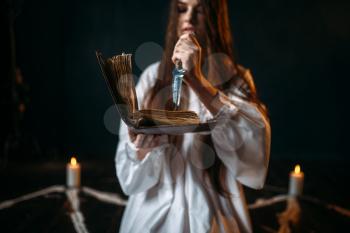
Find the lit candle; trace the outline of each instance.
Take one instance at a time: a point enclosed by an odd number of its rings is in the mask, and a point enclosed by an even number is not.
[[[70,163],[67,164],[66,169],[66,183],[68,187],[79,187],[80,185],[80,176],[81,170],[80,165],[77,161],[75,157],[72,157]]]
[[[290,174],[289,185],[289,195],[298,196],[296,195],[301,195],[303,190],[304,177],[304,173],[301,171],[300,166],[301,165],[296,165],[294,171],[293,170]]]

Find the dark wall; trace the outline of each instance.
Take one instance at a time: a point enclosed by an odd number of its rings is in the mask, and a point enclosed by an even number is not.
[[[99,48],[107,57],[124,51],[144,57],[134,70],[137,77],[145,66],[159,58],[159,48],[154,44],[144,42],[154,42],[162,46],[167,16],[167,1],[162,0],[152,1],[135,0],[131,1],[95,1],[91,0],[59,1],[27,0],[22,3],[15,24],[17,52],[17,63],[22,71],[25,81],[30,87],[30,101],[26,117],[26,129],[37,141],[40,146],[42,154],[50,158],[65,157],[75,153],[86,157],[113,158],[118,137],[105,128],[105,121],[108,129],[117,130],[119,118],[115,113],[107,111],[112,104],[112,100],[105,85],[95,58],[94,51]],[[252,70],[261,100],[269,107],[272,129],[272,155],[276,158],[305,158],[309,159],[328,158],[346,158],[345,148],[346,142],[344,124],[346,119],[343,114],[346,105],[344,88],[345,84],[340,78],[348,76],[345,69],[348,58],[350,32],[348,28],[350,4],[345,2],[289,0],[280,2],[276,0],[264,1],[253,0],[247,1],[234,0],[229,3],[231,20],[239,63]]]

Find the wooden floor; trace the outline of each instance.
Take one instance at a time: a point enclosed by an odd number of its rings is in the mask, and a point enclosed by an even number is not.
[[[82,162],[82,188],[78,193],[73,190],[65,190],[65,164],[61,162],[49,162],[36,163],[24,162],[2,162],[0,172],[0,232],[8,233],[31,232],[39,233],[44,232],[88,232],[92,233],[111,232],[118,232],[120,221],[127,198],[121,191],[116,179],[113,158],[109,161],[90,161]],[[254,229],[254,232],[287,232],[285,226],[293,232],[348,232],[350,228],[350,193],[348,188],[350,162],[310,161],[301,162],[305,175],[304,195],[296,200],[291,199],[286,196],[288,185],[288,174],[295,164],[290,161],[277,161],[271,160],[266,186],[261,190],[245,189],[246,196]]]

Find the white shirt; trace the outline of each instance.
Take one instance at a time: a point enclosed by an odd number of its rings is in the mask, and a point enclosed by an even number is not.
[[[240,98],[236,89],[232,88],[227,95],[220,92],[220,98],[224,105],[216,117],[221,118],[220,122],[211,132],[211,136],[217,155],[227,169],[226,178],[228,190],[233,194],[231,198],[226,199],[205,185],[203,181],[202,170],[210,166],[215,158],[206,158],[207,164],[201,162],[204,156],[196,149],[204,146],[195,133],[185,134],[181,150],[174,154],[167,153],[170,144],[164,144],[154,149],[141,161],[137,159],[136,149],[129,139],[127,127],[122,120],[119,135],[119,142],[115,160],[118,180],[124,193],[129,197],[120,228],[120,233],[146,233],[150,232],[173,233],[240,232],[252,232],[252,229],[245,199],[241,184],[258,189],[263,187],[267,171],[270,152],[270,126],[267,120],[254,103],[246,101]],[[143,100],[144,93],[155,83],[159,62],[151,65],[143,72],[137,85],[136,90],[139,103]],[[213,117],[200,101],[194,92],[190,89],[189,98],[189,110],[195,111],[203,121]],[[208,145],[206,151],[211,149]],[[250,75],[248,69],[246,74]]]

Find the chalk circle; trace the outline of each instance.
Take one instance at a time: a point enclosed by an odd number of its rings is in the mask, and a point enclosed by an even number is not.
[[[158,44],[154,42],[150,41],[151,42],[146,42],[142,44],[136,49],[135,54],[135,62],[139,69],[143,70],[153,63],[158,61],[162,59],[161,58],[163,54],[163,48]]]

